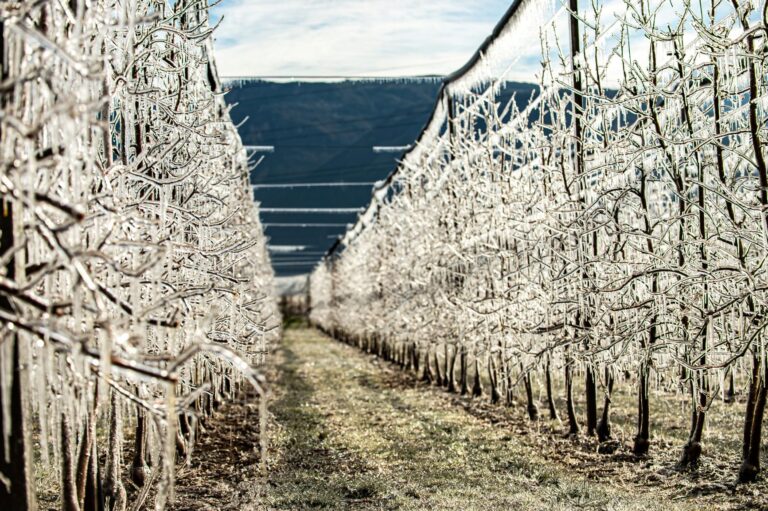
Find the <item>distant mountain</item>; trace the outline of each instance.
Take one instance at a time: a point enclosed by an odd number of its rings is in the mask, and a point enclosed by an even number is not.
[[[234,105],[232,116],[246,145],[275,145],[275,152],[266,154],[261,164],[252,172],[251,179],[254,184],[341,182],[373,182],[383,178],[394,169],[400,154],[375,154],[372,146],[402,146],[413,143],[431,113],[440,85],[438,80],[423,79],[417,80],[353,81],[330,83],[243,81],[229,83],[228,102]],[[279,275],[294,275],[309,272],[337,236],[346,230],[345,225],[322,227],[294,227],[270,224],[318,223],[343,224],[355,222],[356,214],[331,214],[261,213],[272,245],[307,246],[303,252],[274,253],[275,268]],[[255,197],[265,208],[284,208],[297,207],[340,208],[363,207],[370,201],[371,187],[298,188],[288,189],[265,188],[256,190]],[[508,84],[503,96],[517,92],[517,103],[524,104],[530,98],[534,84]]]

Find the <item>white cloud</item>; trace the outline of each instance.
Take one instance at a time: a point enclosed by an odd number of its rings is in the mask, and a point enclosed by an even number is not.
[[[358,75],[375,76],[446,75],[461,67],[490,33],[509,6],[509,0],[225,0],[213,10],[214,20],[223,15],[224,19],[216,34],[216,55],[221,76],[341,76]],[[541,48],[538,34],[541,27],[549,34],[550,61],[558,63],[557,51],[568,41],[567,11],[562,6],[564,0],[533,0],[528,4],[535,7],[523,17],[509,35],[510,45],[501,62],[495,62],[494,71],[503,72],[507,79],[522,81],[537,81],[541,68]],[[601,24],[606,31],[599,44],[606,59],[619,42],[619,19],[626,14],[626,0],[603,0]],[[642,68],[647,67],[649,48],[647,39],[640,30],[634,29],[628,35],[632,48],[631,56]],[[664,27],[680,17],[680,5],[661,3],[657,15],[657,26]],[[621,75],[620,60],[614,56],[610,61],[606,85],[615,87]],[[557,33],[560,45],[554,44],[553,33]],[[591,11],[587,10],[581,13],[589,18]]]
[[[506,0],[277,0],[229,0],[215,8],[214,15],[225,17],[216,35],[216,54],[220,73],[225,76],[244,75],[373,75],[389,76],[449,73],[462,65],[490,32],[509,4]]]

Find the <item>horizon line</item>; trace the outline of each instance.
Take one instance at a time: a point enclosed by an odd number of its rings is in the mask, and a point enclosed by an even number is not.
[[[447,74],[429,74],[407,75],[369,75],[361,74],[339,75],[310,75],[288,74],[252,75],[248,74],[246,75],[221,75],[221,80],[232,79],[406,79],[410,78],[433,79],[446,78]]]

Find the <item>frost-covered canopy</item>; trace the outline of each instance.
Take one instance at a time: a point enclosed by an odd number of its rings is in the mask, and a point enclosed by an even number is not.
[[[357,338],[411,345],[429,361],[444,353],[445,375],[450,353],[471,357],[510,381],[549,366],[584,372],[589,383],[608,390],[615,374],[629,374],[640,392],[637,450],[648,449],[647,388],[653,381],[691,393],[694,422],[691,441],[700,441],[704,413],[733,371],[752,366],[759,379],[764,363],[768,273],[765,264],[768,242],[768,171],[766,164],[765,6],[750,2],[628,1],[580,3],[572,16],[569,4],[523,1],[476,64],[445,86],[432,122],[343,242],[344,247],[317,267],[312,276],[312,319],[324,328]],[[520,80],[516,62],[540,61],[539,73],[524,78],[539,85],[533,96],[499,104],[499,89],[508,79]]]
[[[272,295],[272,272],[258,215],[249,187],[247,156],[228,113],[213,60],[206,0],[76,0],[60,2],[25,1],[0,3],[2,66],[0,124],[0,192],[2,196],[0,306],[3,332],[0,353],[2,444],[0,450],[0,480],[16,485],[11,491],[20,499],[34,458],[57,469],[45,471],[61,489],[63,508],[84,503],[88,464],[101,463],[99,451],[107,450],[106,465],[100,468],[109,501],[126,503],[122,481],[123,425],[135,427],[137,440],[132,473],[135,482],[159,487],[155,505],[161,509],[172,494],[176,449],[188,453],[195,434],[189,411],[201,413],[215,401],[232,394],[245,379],[260,389],[257,366],[263,364],[268,344],[278,336],[280,320]],[[97,424],[103,424],[108,438],[96,438]],[[39,450],[32,452],[29,433],[39,439]],[[22,452],[16,448],[23,432]]]

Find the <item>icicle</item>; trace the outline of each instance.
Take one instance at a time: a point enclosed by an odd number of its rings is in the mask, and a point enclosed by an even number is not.
[[[2,436],[3,434],[4,451],[6,455],[5,463],[9,463],[11,428],[12,424],[11,417],[11,391],[13,379],[13,369],[12,362],[13,356],[11,342],[2,342],[0,346],[0,392],[2,395],[2,407],[3,427]]]

